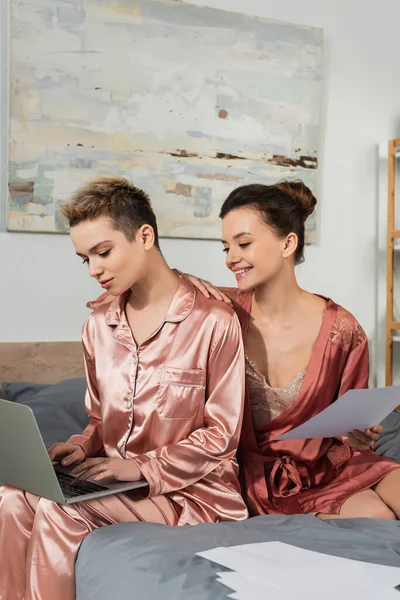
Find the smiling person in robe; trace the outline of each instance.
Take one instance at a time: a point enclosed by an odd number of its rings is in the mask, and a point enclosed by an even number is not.
[[[218,290],[208,282],[189,276],[194,283],[205,295],[232,301],[241,322],[246,352],[246,396],[243,429],[239,457],[242,479],[242,490],[251,515],[272,514],[316,513],[321,519],[332,518],[368,517],[395,519],[400,517],[400,465],[371,451],[383,428],[378,425],[366,431],[354,431],[341,438],[278,441],[277,437],[315,416],[348,390],[368,387],[369,371],[368,342],[362,327],[350,312],[330,299],[301,289],[296,280],[295,266],[302,262],[305,239],[305,221],[314,210],[317,201],[305,183],[288,181],[269,186],[256,184],[239,187],[228,196],[221,209],[223,250],[226,254],[226,264],[236,277],[238,287]]]

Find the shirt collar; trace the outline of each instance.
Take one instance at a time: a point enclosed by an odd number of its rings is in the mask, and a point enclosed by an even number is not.
[[[174,295],[168,309],[164,319],[165,322],[181,322],[189,316],[193,309],[196,297],[197,291],[191,282],[183,275],[180,278],[180,283],[177,290]]]
[[[197,290],[185,276],[180,276],[180,282],[178,288],[173,297],[164,318],[164,322],[176,323],[182,321],[188,317],[192,311],[194,306]],[[128,290],[114,299],[110,304],[105,314],[105,321],[107,325],[113,325],[118,326],[125,318],[125,308],[129,292]]]

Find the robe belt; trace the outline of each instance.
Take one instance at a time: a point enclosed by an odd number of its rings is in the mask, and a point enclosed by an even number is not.
[[[255,463],[272,463],[272,467],[269,473],[265,475],[271,487],[274,497],[286,498],[298,494],[304,487],[298,470],[295,462],[287,455],[279,457],[273,456],[266,456],[251,452],[246,452],[242,454],[242,459]]]

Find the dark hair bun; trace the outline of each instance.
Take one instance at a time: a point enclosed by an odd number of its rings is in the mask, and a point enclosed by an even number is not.
[[[289,195],[297,202],[304,221],[314,212],[317,201],[311,190],[300,180],[295,180],[291,181],[287,180],[279,183],[276,186]]]

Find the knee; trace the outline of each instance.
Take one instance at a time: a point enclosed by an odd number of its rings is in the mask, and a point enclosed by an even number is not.
[[[373,505],[375,506],[371,506],[368,511],[369,514],[365,515],[369,518],[379,519],[386,520],[397,520],[396,516],[392,510],[382,501]]]
[[[0,510],[7,510],[8,507],[15,508],[16,504],[18,504],[18,501],[24,497],[24,493],[23,491],[8,485],[2,485],[0,488]]]
[[[36,509],[36,513],[37,515],[46,516],[50,515],[56,511],[54,510],[58,507],[57,503],[54,502],[45,498],[41,497],[39,501]]]
[[[42,523],[46,522],[55,524],[63,522],[70,521],[76,513],[75,504],[69,505],[61,505],[51,500],[41,497],[39,500],[35,510],[37,523]]]

